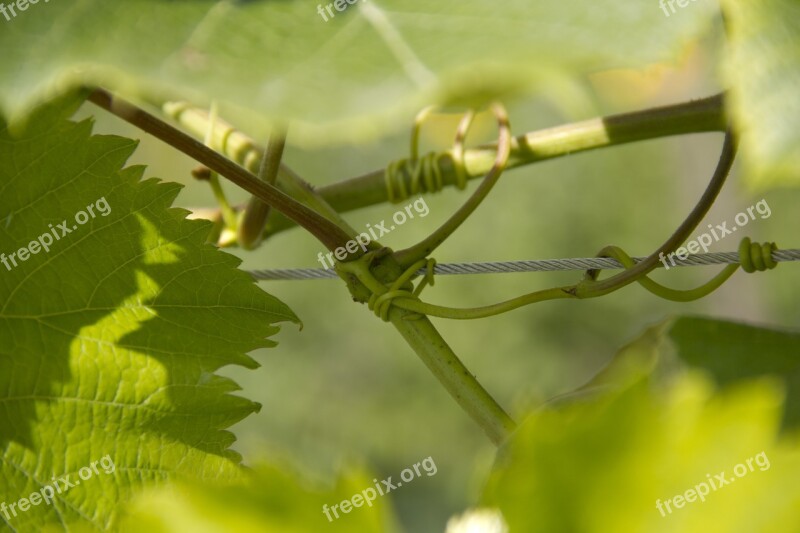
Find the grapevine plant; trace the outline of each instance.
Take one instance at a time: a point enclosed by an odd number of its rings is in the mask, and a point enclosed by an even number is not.
[[[9,531],[395,531],[800,531],[800,448],[796,430],[800,417],[800,332],[694,315],[664,316],[617,352],[585,385],[538,405],[506,407],[454,351],[441,325],[453,320],[488,335],[504,323],[479,320],[589,302],[642,288],[650,298],[687,303],[727,289],[726,282],[800,258],[796,231],[779,244],[748,229],[725,240],[724,267],[699,287],[685,288],[656,270],[707,224],[738,158],[750,194],[783,187],[789,197],[800,183],[800,5],[794,0],[703,0],[669,12],[653,1],[588,3],[389,0],[333,3],[335,12],[301,1],[213,1],[19,2],[0,24],[0,394],[0,528]],[[258,368],[256,350],[275,347],[280,324],[296,324],[311,336],[318,326],[295,313],[291,289],[279,300],[264,278],[337,277],[342,297],[371,311],[358,316],[396,332],[473,424],[469,430],[497,450],[491,469],[477,467],[480,488],[427,520],[389,493],[363,506],[353,496],[382,486],[370,467],[348,467],[327,483],[235,450],[232,426],[261,410],[222,367]],[[718,150],[700,195],[669,213],[677,223],[640,258],[612,235],[581,255],[549,262],[573,270],[571,281],[548,287],[527,273],[512,297],[494,297],[472,306],[439,298],[448,246],[476,218],[493,210],[493,189],[522,169],[585,152],[634,154],[641,141],[716,133]],[[715,64],[720,91],[684,98],[675,91],[664,105],[619,110],[592,120],[591,76],[681,62],[702,48]],[[182,185],[150,177],[144,165],[129,164],[139,142],[125,136],[93,134],[95,118],[115,127],[132,124],[150,147],[159,144],[194,161],[190,189],[210,188],[216,203],[189,211],[173,206]],[[463,191],[449,214],[413,222],[426,236],[411,245],[389,247],[382,232],[369,238],[350,218],[365,208],[389,209],[448,190]],[[324,184],[293,167],[292,156],[328,149],[346,155],[408,130],[404,149],[370,172]],[[246,270],[236,256],[279,257],[283,246],[305,233],[317,240],[334,269]],[[517,122],[514,111],[536,97],[575,120],[536,130]],[[692,505],[675,498],[727,468],[738,482]],[[765,281],[774,275],[794,287],[799,273],[789,264],[749,280],[763,292],[779,290]],[[782,227],[797,229],[797,208],[787,202],[774,212]],[[638,213],[615,194],[604,210],[635,219]],[[797,291],[782,285],[788,323],[797,318]],[[447,131],[448,145],[425,152],[430,128]],[[536,198],[517,216],[523,225],[547,200]],[[734,465],[756,457],[761,468],[740,476]],[[348,500],[355,507],[330,517],[327,506]],[[234,186],[248,195],[240,204],[230,198]],[[501,273],[520,267],[518,262],[491,266]],[[502,366],[507,355],[494,353],[491,364]],[[494,141],[472,141],[491,129]],[[537,357],[537,346],[529,346],[524,357]]]

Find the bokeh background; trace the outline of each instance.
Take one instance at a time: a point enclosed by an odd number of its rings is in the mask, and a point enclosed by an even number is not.
[[[331,479],[343,465],[356,463],[370,468],[380,480],[430,456],[439,468],[434,477],[423,477],[388,495],[405,531],[442,531],[449,516],[462,511],[475,502],[494,458],[494,447],[435,380],[394,329],[354,302],[338,280],[263,282],[262,287],[288,304],[303,321],[304,329],[285,325],[276,339],[279,347],[252,354],[263,365],[255,371],[229,367],[225,372],[243,386],[240,394],[264,404],[261,411],[231,428],[239,438],[234,447],[249,465],[262,459],[287,463],[319,480]],[[632,255],[646,255],[670,235],[700,197],[715,166],[723,138],[721,134],[702,134],[646,142],[585,153],[506,172],[482,207],[434,255],[439,262],[511,260],[591,256],[608,243],[620,245]],[[550,398],[582,385],[604,366],[619,348],[654,323],[674,314],[698,314],[794,329],[800,321],[797,265],[787,264],[765,274],[737,274],[722,289],[701,301],[683,304],[662,301],[634,285],[597,300],[545,302],[485,320],[464,322],[433,319],[445,338],[480,381],[517,420]],[[583,119],[707,96],[722,91],[715,69],[719,31],[688,48],[679,63],[635,71],[622,70],[594,73],[580,81],[572,98],[557,101],[535,95],[507,103],[514,134]],[[375,170],[406,154],[411,115],[395,134],[369,145],[345,146],[310,152],[288,147],[284,161],[312,184],[321,185]],[[750,222],[745,233],[755,240],[775,240],[779,247],[800,247],[798,190],[751,191],[742,180],[739,164],[701,228],[733,219],[736,214],[764,198],[772,210],[771,218]],[[424,293],[425,300],[457,307],[489,304],[541,288],[577,281],[581,272],[442,277]],[[87,104],[80,115],[95,115],[97,133],[117,133],[143,141],[131,162],[149,165],[146,175],[187,184],[177,203],[190,208],[215,205],[209,188],[189,177],[193,161]],[[299,229],[273,236],[255,251],[227,250],[243,259],[243,269],[318,267],[316,257],[322,246]],[[381,242],[397,250],[424,237],[455,211],[478,182],[471,182],[468,191],[448,190],[425,197],[431,213],[400,226]],[[433,118],[424,126],[424,148],[447,149],[459,116]],[[694,286],[712,277],[719,266],[658,272],[654,277],[672,286]],[[389,219],[398,206],[386,204],[345,215],[355,228]],[[491,117],[482,114],[468,143],[486,142],[495,134]],[[736,250],[742,232],[713,245],[713,251]],[[246,201],[246,194],[225,185],[233,202]]]

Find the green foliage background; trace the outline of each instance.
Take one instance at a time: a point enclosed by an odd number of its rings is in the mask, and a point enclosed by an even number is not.
[[[318,186],[373,170],[407,154],[407,131],[416,110],[433,98],[459,111],[493,96],[505,97],[514,133],[711,94],[732,86],[733,118],[752,129],[743,140],[744,158],[706,219],[713,225],[727,220],[764,198],[773,216],[751,222],[745,232],[756,240],[775,240],[780,247],[798,247],[797,135],[797,60],[796,4],[788,0],[754,3],[726,0],[734,44],[727,56],[714,2],[699,2],[667,19],[653,2],[602,2],[559,8],[553,3],[507,2],[501,10],[482,2],[383,2],[391,21],[409,34],[410,43],[424,48],[441,83],[421,88],[410,82],[387,50],[354,14],[323,24],[311,2],[211,2],[173,3],[138,0],[116,5],[92,1],[38,6],[0,31],[0,48],[19,50],[0,62],[0,104],[5,114],[20,120],[30,106],[81,82],[100,82],[142,101],[166,95],[193,98],[199,105],[218,98],[224,116],[257,138],[265,138],[268,125],[278,115],[295,119],[285,162]],[[774,353],[787,359],[777,372],[789,376],[789,383],[761,382],[710,400],[714,384],[697,376],[678,380],[669,394],[684,394],[699,413],[716,400],[730,425],[687,431],[680,448],[700,457],[690,465],[674,459],[668,446],[615,449],[624,429],[590,408],[572,407],[533,419],[507,453],[519,470],[488,476],[495,457],[492,446],[391,329],[351,302],[341,282],[316,281],[261,284],[302,319],[305,328],[283,327],[278,348],[251,352],[260,369],[227,367],[219,371],[243,387],[238,394],[264,407],[229,429],[239,438],[232,448],[258,467],[245,487],[206,489],[183,486],[172,500],[159,491],[145,496],[131,507],[130,528],[173,531],[193,522],[246,530],[317,527],[306,519],[313,512],[325,527],[319,504],[335,502],[430,455],[439,471],[391,494],[377,511],[360,510],[332,527],[383,530],[396,522],[407,531],[442,531],[448,517],[480,502],[501,507],[512,526],[528,531],[533,515],[552,531],[615,525],[615,530],[701,531],[706,523],[735,509],[747,509],[755,531],[772,515],[783,532],[798,523],[788,510],[798,501],[789,484],[797,471],[796,445],[774,442],[780,418],[796,416],[796,340],[781,338]],[[607,244],[618,244],[634,255],[645,255],[666,238],[694,205],[714,168],[722,136],[710,134],[648,142],[579,155],[508,172],[476,214],[435,255],[442,262],[590,256]],[[583,385],[643,330],[675,314],[701,315],[790,329],[799,323],[797,271],[791,264],[765,274],[738,274],[713,296],[687,305],[664,302],[634,286],[597,300],[548,302],[474,323],[434,321],[481,383],[518,419],[523,419],[548,399]],[[645,496],[668,497],[694,485],[702,468],[729,468],[763,446],[776,450],[770,479],[753,474],[749,488],[691,510],[685,517],[662,519]],[[211,205],[211,193],[188,177],[193,162],[87,104],[77,117],[96,115],[96,131],[143,140],[128,164],[148,164],[146,175],[188,185],[176,200],[184,208]],[[576,273],[440,278],[425,298],[455,306],[478,305],[576,279]],[[297,229],[273,237],[256,252],[228,251],[243,259],[242,268],[314,267],[321,244]],[[606,400],[641,433],[667,431],[647,414],[669,412],[678,426],[689,411],[664,406],[641,384]],[[465,193],[449,190],[426,197],[431,215],[395,230],[383,243],[396,249],[419,240],[446,219],[465,199]],[[695,350],[725,360],[732,348],[689,319],[683,339],[702,331]],[[425,123],[426,147],[448,149],[457,120],[454,116]],[[710,277],[714,267],[656,273],[665,284],[691,286]],[[589,425],[620,473],[600,471],[582,432]],[[385,205],[346,215],[355,228],[389,218],[397,207]],[[578,491],[583,481],[544,467],[582,460],[591,491]],[[647,469],[667,455],[679,474],[666,482]],[[492,119],[481,115],[469,144],[493,139]],[[645,512],[626,499],[604,507],[599,485],[650,507]],[[520,515],[508,490],[535,500],[538,511]],[[294,495],[272,514],[262,509],[278,492]],[[230,524],[220,501],[239,507],[241,520]],[[583,507],[572,523],[546,513]],[[714,443],[715,429],[738,447],[735,454]],[[537,479],[559,489],[551,501],[535,488]],[[4,476],[4,498],[25,493]],[[715,250],[736,250],[739,234],[715,245]],[[671,340],[659,340],[651,352],[673,354]],[[340,466],[368,464],[340,480]],[[0,162],[4,169],[20,155],[14,148]],[[253,42],[285,52],[266,56]],[[37,413],[40,426],[52,426],[47,414]],[[782,416],[782,390],[792,411]],[[59,471],[30,457],[31,466]],[[742,357],[762,356],[759,344]],[[4,446],[4,455],[30,453]],[[302,465],[302,476],[284,474]],[[228,188],[238,202],[247,196]],[[260,31],[266,19],[272,32]]]
[[[334,281],[265,283],[261,285],[290,305],[304,322],[304,330],[283,329],[280,349],[254,353],[263,366],[254,372],[231,370],[229,374],[266,408],[235,426],[236,448],[248,458],[279,456],[331,477],[342,462],[365,458],[379,478],[395,474],[429,454],[435,458],[440,472],[417,485],[395,492],[392,502],[406,530],[441,531],[448,517],[477,502],[494,457],[493,448],[445,393],[398,336],[349,301],[346,290]],[[476,215],[435,256],[441,261],[501,260],[588,256],[612,242],[642,256],[673,230],[695,203],[713,169],[722,136],[711,134],[643,143],[575,156],[508,172]],[[519,419],[550,397],[578,388],[602,368],[618,348],[667,315],[688,313],[793,328],[800,322],[794,269],[788,263],[767,274],[738,274],[718,292],[701,301],[684,304],[664,302],[633,286],[604,298],[582,302],[550,302],[477,322],[434,322],[481,382]],[[595,115],[672,102],[698,94],[709,94],[721,87],[713,75],[712,57],[699,46],[676,67],[644,76],[621,71],[583,79],[592,107],[586,109],[562,108],[542,99],[510,106],[514,132],[529,131]],[[750,193],[738,166],[706,221],[717,225],[764,198],[772,209],[772,217],[749,223],[747,234],[759,240],[774,240],[781,246],[793,246],[800,215],[796,206],[800,196],[794,189],[773,190],[760,195]],[[366,172],[408,152],[405,133],[367,145],[316,151],[289,148],[285,162],[319,185]],[[576,280],[574,274],[540,274],[440,278],[427,296],[431,301],[466,306],[492,302],[528,290]],[[320,245],[304,233],[294,230],[275,236],[256,252],[231,251],[244,259],[243,268],[315,267]],[[421,238],[460,205],[464,195],[451,190],[425,198],[432,212],[422,222],[408,223],[391,234],[385,243],[398,249]],[[157,143],[145,143],[135,157],[156,162],[160,174],[189,183],[190,161],[172,156]],[[663,283],[687,287],[704,281],[718,269],[711,267],[655,274]],[[426,125],[426,145],[448,147],[457,116]],[[364,209],[346,216],[356,227],[391,217],[396,205]],[[185,206],[208,205],[211,193],[195,186],[184,190],[179,201]],[[491,138],[493,125],[487,117],[476,127],[475,143]],[[734,250],[739,241],[728,239],[717,244],[715,250]]]

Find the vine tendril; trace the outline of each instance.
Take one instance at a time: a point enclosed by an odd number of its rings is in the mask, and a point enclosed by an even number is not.
[[[492,305],[472,308],[456,308],[431,304],[419,299],[419,294],[430,276],[433,269],[426,269],[425,278],[412,293],[411,289],[399,287],[413,278],[413,273],[425,266],[426,260],[421,260],[406,270],[398,281],[379,295],[369,299],[369,308],[386,321],[392,304],[417,314],[411,319],[417,319],[423,315],[453,319],[475,319],[498,315],[534,303],[556,299],[580,299],[580,297],[570,292],[568,287],[559,287],[538,291]],[[696,300],[706,296],[718,288],[733,275],[740,266],[746,272],[763,271],[774,268],[778,264],[771,258],[771,253],[777,249],[775,243],[751,243],[750,238],[744,238],[739,246],[740,264],[727,265],[723,270],[708,282],[697,288],[688,290],[672,289],[658,283],[645,275],[635,280],[647,290],[657,296],[670,301],[686,302]],[[599,256],[613,258],[620,262],[626,270],[636,266],[633,260],[621,247],[609,246],[600,251]],[[587,271],[587,277],[594,279],[599,274],[599,270]]]
[[[646,275],[639,277],[636,281],[644,288],[653,294],[667,300],[679,302],[693,301],[706,296],[718,288],[737,271],[740,266],[747,273],[775,268],[777,264],[771,256],[773,251],[778,249],[774,243],[751,243],[750,238],[744,238],[741,242],[738,250],[740,260],[739,264],[728,265],[713,278],[698,288],[687,290],[678,290],[667,287],[653,280]],[[636,265],[632,258],[623,250],[616,246],[608,246],[599,252],[598,257],[607,257],[618,260],[627,270]],[[586,272],[586,277],[594,281],[601,270],[591,270]]]
[[[402,202],[411,196],[426,192],[439,192],[444,187],[442,161],[449,159],[456,178],[456,187],[462,190],[466,188],[469,177],[465,166],[465,139],[474,120],[474,111],[468,111],[461,120],[457,129],[453,147],[444,153],[432,152],[419,157],[419,140],[422,123],[433,113],[433,107],[427,107],[417,114],[412,127],[410,157],[391,162],[385,170],[384,177],[389,203]]]
[[[400,265],[406,267],[421,259],[426,258],[454,232],[478,207],[488,195],[504,171],[508,163],[512,141],[510,123],[505,109],[500,103],[494,103],[489,107],[497,120],[498,128],[498,141],[494,164],[477,188],[458,210],[430,235],[418,243],[408,248],[399,251],[394,255]],[[474,116],[470,110],[462,120],[458,128],[455,141],[456,145],[463,145],[464,140]],[[466,171],[464,170],[464,186],[466,183]],[[460,164],[463,170],[463,160],[455,166]]]

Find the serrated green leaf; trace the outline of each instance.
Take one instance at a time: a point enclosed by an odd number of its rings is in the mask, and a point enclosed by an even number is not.
[[[685,376],[668,388],[666,396],[656,397],[645,381],[593,404],[575,404],[535,414],[521,426],[502,455],[482,500],[482,505],[501,509],[511,531],[540,532],[679,532],[775,533],[797,531],[800,523],[800,488],[795,480],[800,467],[800,447],[796,439],[779,442],[775,440],[781,408],[781,394],[771,381],[752,383],[715,395],[711,384],[698,376]],[[675,496],[693,499],[675,505]],[[728,483],[724,485],[716,476],[721,473]],[[701,502],[696,493],[708,491]],[[716,479],[719,486],[708,484]]]
[[[371,139],[425,105],[450,102],[479,106],[489,99],[533,91],[564,94],[563,87],[576,74],[609,67],[633,67],[671,58],[703,30],[717,9],[716,2],[699,2],[669,18],[650,0],[628,2],[597,0],[587,3],[508,1],[499,4],[478,0],[360,0],[326,22],[318,13],[318,1],[261,1],[247,2],[196,0],[188,3],[150,0],[103,1],[87,0],[77,3],[65,2],[39,3],[2,26],[0,49],[8,51],[0,67],[0,112],[19,117],[33,104],[79,84],[100,84],[127,96],[186,98],[206,106],[212,98],[220,102],[221,112],[250,133],[265,137],[270,120],[292,120],[292,142],[311,144]]]
[[[148,491],[134,501],[124,522],[125,531],[146,531],[150,533],[180,533],[186,531],[257,533],[267,532],[300,533],[319,531],[334,533],[382,533],[395,530],[394,522],[387,496],[381,497],[375,489],[371,476],[359,470],[353,470],[341,476],[334,487],[322,488],[303,480],[303,476],[289,473],[273,465],[259,465],[241,483],[224,487],[210,487],[181,484],[163,489]],[[337,508],[335,515],[331,507],[360,494],[359,507],[351,507],[346,514]],[[322,510],[327,505],[329,517]]]
[[[725,67],[726,76],[731,87],[730,94],[732,113],[742,133],[743,156],[748,166],[750,183],[759,189],[785,185],[800,186],[800,130],[797,126],[800,120],[800,4],[796,0],[723,0],[731,43]]]
[[[23,130],[13,133],[0,121],[0,245],[0,289],[0,502],[13,505],[67,474],[81,483],[28,510],[0,509],[0,523],[16,531],[38,531],[48,523],[81,525],[97,530],[115,526],[117,504],[126,500],[135,489],[172,478],[225,479],[239,477],[239,456],[228,448],[235,438],[225,428],[259,409],[259,404],[231,394],[239,386],[214,372],[226,365],[258,366],[246,353],[275,343],[266,338],[277,332],[276,322],[298,320],[287,306],[260,290],[238,266],[239,260],[204,243],[210,227],[208,222],[185,220],[186,211],[170,207],[181,186],[152,179],[140,181],[144,167],[123,167],[137,143],[122,137],[91,135],[91,121],[76,123],[63,119],[77,103],[72,99],[39,111]],[[113,473],[95,472],[83,479],[80,470],[105,457],[114,464]],[[34,242],[40,243],[35,255],[18,252]],[[38,5],[41,12],[52,6]]]

